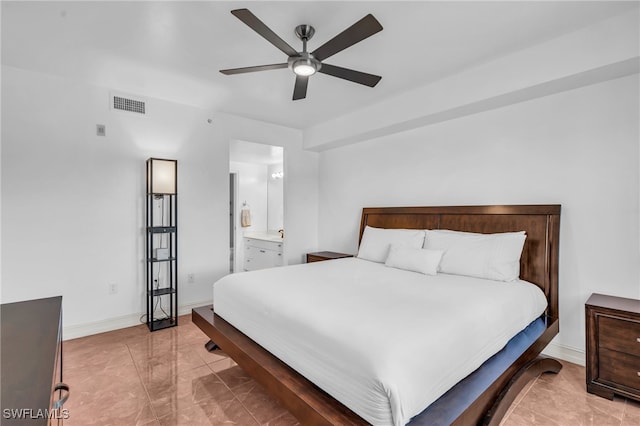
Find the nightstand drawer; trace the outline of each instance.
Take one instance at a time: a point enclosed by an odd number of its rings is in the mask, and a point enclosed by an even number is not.
[[[640,357],[640,323],[630,320],[617,319],[606,316],[600,315],[598,321],[599,346],[605,348]],[[640,365],[637,370],[640,371]]]
[[[620,384],[640,391],[640,357],[630,355],[602,348],[600,350],[600,379]]]

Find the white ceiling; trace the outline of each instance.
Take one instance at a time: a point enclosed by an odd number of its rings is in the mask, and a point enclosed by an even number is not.
[[[285,2],[196,1],[192,2],[93,2],[14,2],[2,1],[2,64],[76,79],[122,92],[170,100],[215,111],[221,111],[302,129],[412,89],[469,67],[550,39],[637,7],[639,2],[552,1],[452,2],[415,1],[411,2],[333,2],[311,1]],[[311,76],[306,100],[292,102],[294,75],[287,69],[231,76],[222,75],[218,69],[285,62],[285,55],[232,15],[230,9],[247,8],[292,46],[301,50],[301,43],[293,32],[295,25],[312,24],[317,32],[309,44],[310,52],[370,12],[379,20],[385,30],[327,59],[328,63],[380,75],[384,78],[373,89],[322,74]]]

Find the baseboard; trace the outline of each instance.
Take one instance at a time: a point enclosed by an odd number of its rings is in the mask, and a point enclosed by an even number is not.
[[[586,356],[584,351],[571,347],[554,343],[550,343],[542,352],[542,354],[580,365],[585,367],[586,363]]]
[[[63,328],[63,334],[64,340],[68,340],[91,335],[124,328],[134,326],[141,324],[140,319],[143,313],[137,313],[93,322],[75,325],[67,326]],[[208,300],[179,306],[178,311],[178,315],[185,315],[190,313],[193,308],[211,304],[211,300]]]

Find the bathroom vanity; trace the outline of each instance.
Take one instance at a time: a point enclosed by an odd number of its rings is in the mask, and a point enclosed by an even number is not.
[[[251,271],[284,265],[283,252],[283,239],[278,235],[266,233],[246,233],[243,238],[244,246],[244,260],[243,271]]]

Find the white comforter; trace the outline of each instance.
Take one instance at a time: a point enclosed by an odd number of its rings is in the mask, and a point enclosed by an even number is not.
[[[431,276],[387,267],[382,264],[351,258],[228,275],[214,284],[214,311],[276,356],[369,422],[375,425],[403,425],[504,346],[508,340],[544,312],[547,301],[538,286],[522,281],[502,282],[445,274]]]

